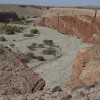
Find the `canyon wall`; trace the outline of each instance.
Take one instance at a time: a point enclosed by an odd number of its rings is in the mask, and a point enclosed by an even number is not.
[[[74,66],[73,64],[72,77],[72,85],[80,85],[78,84],[88,85],[86,86],[93,84],[100,84],[100,45],[94,45],[93,47],[89,48],[85,48],[80,50],[77,55],[75,59]]]
[[[50,11],[51,12],[50,14],[48,10],[47,14],[44,15],[47,17],[43,17],[39,19],[34,21],[35,26],[36,25],[45,26],[55,29],[56,29],[60,32],[64,34],[74,35],[78,37],[78,38],[82,38],[83,40],[84,41],[90,43],[100,43],[100,21],[99,17],[100,11],[98,10],[99,11],[91,10],[77,9],[75,10],[74,8],[74,12],[70,7],[71,10],[66,10],[67,8],[66,9],[62,8],[63,9],[57,9],[53,8]],[[49,15],[52,15],[50,16],[48,16],[48,13],[49,13]],[[58,13],[60,14],[57,14]]]
[[[45,85],[45,81],[37,74],[31,70],[21,61],[21,57],[10,49],[9,48],[2,45],[0,45],[0,94],[19,94],[32,93],[36,91],[42,90]]]
[[[60,32],[64,34],[74,35],[78,37],[78,38],[82,38],[83,40],[84,41],[90,43],[100,43],[100,22],[99,18],[95,18],[90,16],[79,16],[81,17],[73,16],[75,17],[71,16],[59,16],[55,17],[44,17],[40,19],[36,22],[35,23],[41,26],[46,26],[51,28],[56,29]]]

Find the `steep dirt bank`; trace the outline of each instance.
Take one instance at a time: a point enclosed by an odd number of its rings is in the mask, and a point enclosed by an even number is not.
[[[35,73],[26,66],[21,60],[20,56],[15,53],[8,48],[3,46],[4,45],[0,45],[0,95],[6,94],[4,95],[11,94],[19,94],[30,93],[41,90],[41,88],[42,90],[45,84],[45,81],[37,74]]]
[[[83,84],[87,85],[99,83],[100,85],[100,45],[95,45],[97,46],[93,46],[92,48],[85,48],[80,50],[76,57],[75,62],[73,66],[72,77],[72,83],[73,85],[78,84]]]
[[[56,17],[45,17],[41,18],[34,22],[37,25],[50,27],[56,29],[60,32],[64,34],[74,35],[78,37],[83,39],[83,41],[90,43],[100,43],[100,22],[99,17],[93,16],[95,17],[87,16],[78,16],[80,17],[76,16],[58,16]]]

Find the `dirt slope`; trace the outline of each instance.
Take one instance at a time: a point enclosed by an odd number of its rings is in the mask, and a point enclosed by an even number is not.
[[[29,17],[41,16],[43,11],[44,10],[39,9],[29,6],[25,6],[25,7],[18,5],[6,5],[0,4],[0,12],[16,12],[16,13],[20,19],[22,17],[28,18]]]

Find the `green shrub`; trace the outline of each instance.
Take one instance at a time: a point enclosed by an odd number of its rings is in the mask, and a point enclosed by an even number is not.
[[[36,59],[36,56],[31,52],[26,53],[28,54],[21,54],[21,58],[23,58],[21,60],[25,63],[30,63],[28,62],[32,59]]]
[[[42,56],[37,56],[36,58],[40,61],[45,61],[44,57]]]
[[[31,34],[25,34],[22,36],[29,37],[33,37],[33,34],[29,33]]]
[[[38,34],[39,31],[37,29],[34,29],[30,30],[32,34]]]
[[[26,55],[27,58],[30,59],[36,59],[36,57],[32,52],[28,52]]]
[[[38,44],[39,49],[40,48],[44,48],[44,44]]]
[[[21,32],[21,28],[16,26],[6,25],[5,28],[5,30],[9,36],[10,35],[15,34],[15,32]]]
[[[54,48],[50,47],[49,48],[42,51],[43,54],[48,55],[55,55],[56,51],[57,52]]]
[[[12,44],[9,45],[12,47],[14,47],[16,45],[12,43]]]
[[[47,45],[53,46],[53,40],[44,40],[43,42]]]
[[[27,47],[31,50],[35,50],[35,49],[37,45],[36,43],[31,43],[33,44]]]
[[[37,47],[37,43],[32,43],[32,47],[35,48]]]
[[[19,21],[17,21],[11,22],[15,24],[27,25],[33,21],[31,20],[23,20]]]
[[[3,41],[8,41],[4,38],[6,37],[0,37],[0,41],[5,42]]]

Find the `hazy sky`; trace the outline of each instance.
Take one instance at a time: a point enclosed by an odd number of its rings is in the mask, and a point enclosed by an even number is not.
[[[48,5],[61,6],[84,6],[85,4],[85,6],[89,5],[96,6],[100,6],[100,0],[0,0],[0,4],[32,4],[36,5],[34,4],[39,5],[37,4],[42,5]]]

